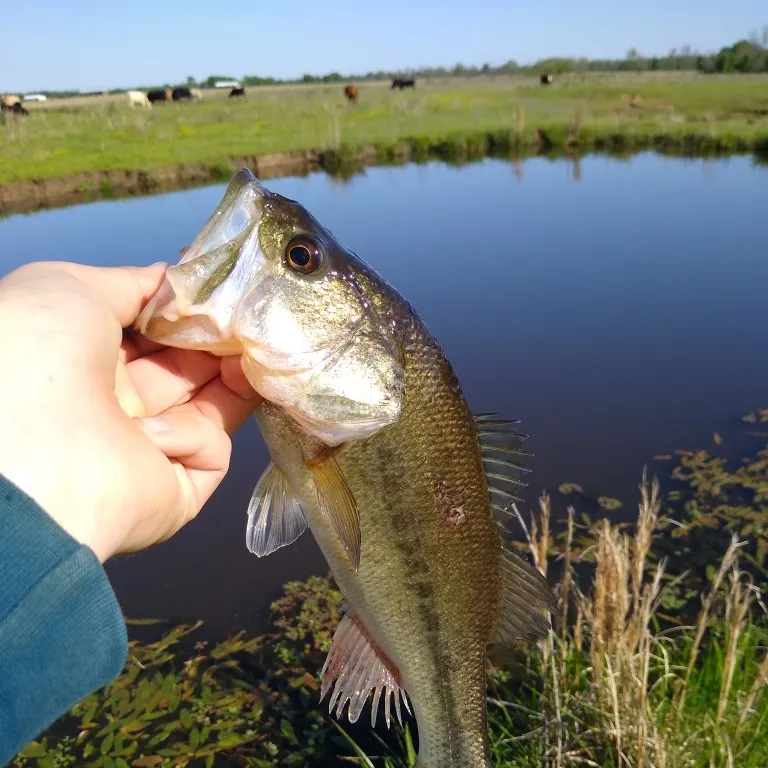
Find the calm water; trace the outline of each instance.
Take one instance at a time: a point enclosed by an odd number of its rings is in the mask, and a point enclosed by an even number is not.
[[[712,430],[727,431],[741,413],[768,404],[768,215],[768,168],[755,167],[747,157],[705,163],[641,155],[627,161],[591,156],[576,168],[569,162],[531,159],[516,165],[494,159],[458,169],[439,164],[371,170],[343,185],[320,174],[269,181],[268,187],[299,200],[413,302],[452,359],[471,407],[521,418],[535,457],[527,500],[567,479],[632,501],[645,461],[675,448],[711,446]],[[327,570],[310,534],[261,561],[250,555],[244,546],[245,512],[252,489],[268,458],[254,422],[236,434],[231,472],[196,521],[168,543],[109,564],[109,572],[127,615],[206,619],[212,632],[260,625],[284,581]],[[0,274],[30,260],[67,259],[102,265],[174,261],[218,203],[223,185],[148,198],[98,203],[0,220]]]

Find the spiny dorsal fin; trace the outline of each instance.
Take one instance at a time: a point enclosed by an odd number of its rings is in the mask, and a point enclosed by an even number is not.
[[[521,449],[520,445],[525,436],[512,429],[520,421],[501,419],[494,413],[481,413],[475,415],[478,439],[481,447],[488,486],[494,504],[500,502],[499,506],[503,507],[520,500],[516,493],[517,488],[526,486],[520,479],[520,474],[531,471],[517,460],[531,455]]]
[[[549,618],[542,611],[550,612],[554,610],[554,597],[546,579],[520,552],[505,542],[501,542],[502,583],[499,615],[493,640],[508,646],[513,646],[523,641],[533,641],[546,636],[550,626]]]
[[[370,692],[374,691],[371,713],[371,726],[375,727],[380,695],[385,694],[385,718],[388,729],[390,725],[390,697],[394,693],[395,707],[398,720],[402,724],[400,697],[410,714],[410,709],[404,690],[400,685],[396,669],[370,638],[359,619],[351,612],[343,617],[334,635],[331,647],[321,673],[322,683],[320,701],[322,701],[335,680],[335,685],[329,704],[329,712],[332,713],[336,703],[336,717],[341,718],[345,703],[349,700],[348,718],[351,724],[358,720]]]
[[[299,503],[290,494],[285,476],[271,461],[256,485],[249,504],[246,537],[246,544],[250,552],[260,557],[265,556],[279,548],[295,541],[308,526]]]
[[[330,522],[342,542],[356,573],[359,567],[361,544],[359,513],[356,502],[334,457],[330,456],[310,464],[309,468],[315,481],[321,512]]]

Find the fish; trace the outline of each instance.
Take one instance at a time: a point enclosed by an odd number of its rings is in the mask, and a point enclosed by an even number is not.
[[[330,694],[328,710],[355,723],[370,698],[372,727],[382,702],[388,728],[394,711],[402,724],[403,708],[415,716],[418,730],[418,768],[489,768],[491,764],[487,731],[486,682],[488,649],[533,642],[548,635],[554,602],[546,578],[506,539],[503,514],[515,498],[525,465],[516,421],[470,410],[448,357],[409,302],[297,202],[267,190],[247,168],[235,173],[220,203],[135,322],[138,332],[164,345],[238,356],[244,375],[263,399],[254,415],[271,456],[247,509],[246,544],[260,558],[293,542],[309,527],[344,597],[346,609],[338,625],[321,674],[321,701]]]

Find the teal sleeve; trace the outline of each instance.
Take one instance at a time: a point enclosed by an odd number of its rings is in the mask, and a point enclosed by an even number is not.
[[[32,500],[0,475],[0,765],[5,765],[25,746],[87,694],[113,680],[123,668],[127,653],[126,626],[118,603],[101,564],[89,548],[78,543]]]

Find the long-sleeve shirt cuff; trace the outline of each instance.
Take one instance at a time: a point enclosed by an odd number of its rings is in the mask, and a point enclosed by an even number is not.
[[[78,543],[30,498],[0,475],[0,765],[5,765],[14,755],[87,694],[111,682],[123,669],[127,653],[126,627],[119,605],[103,568],[92,550]]]

